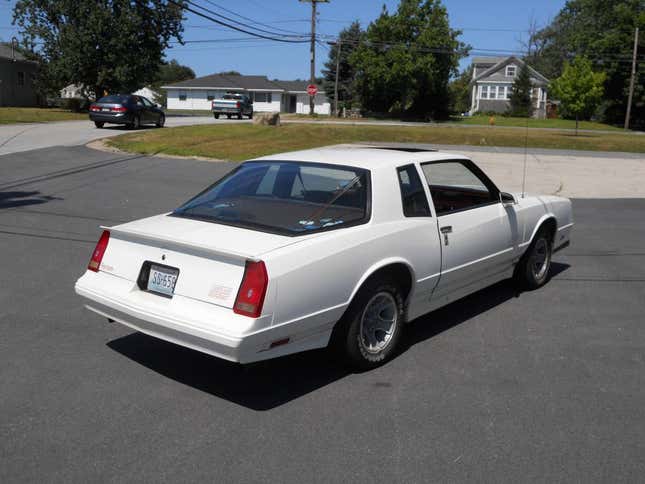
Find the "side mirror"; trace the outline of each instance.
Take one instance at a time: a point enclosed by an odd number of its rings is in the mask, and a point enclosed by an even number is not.
[[[517,201],[513,195],[509,193],[505,192],[500,192],[499,196],[500,200],[503,205],[508,205],[515,204],[518,202]]]

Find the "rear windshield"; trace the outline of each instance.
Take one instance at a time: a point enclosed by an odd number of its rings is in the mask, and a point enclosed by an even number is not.
[[[125,95],[109,95],[99,99],[98,103],[109,103],[124,104],[128,102],[129,96]]]
[[[171,215],[289,235],[295,235],[350,226],[365,222],[368,218],[369,174],[367,170],[342,166],[295,162],[265,161],[246,163],[174,211]]]
[[[242,99],[242,95],[230,94],[225,94],[223,97],[223,99],[231,100],[232,99]]]

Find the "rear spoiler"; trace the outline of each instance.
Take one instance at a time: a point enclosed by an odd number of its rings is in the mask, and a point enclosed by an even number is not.
[[[179,247],[202,251],[203,253],[239,260],[244,262],[247,261],[258,262],[261,260],[257,256],[229,250],[220,249],[208,245],[191,243],[169,237],[163,237],[147,233],[134,230],[113,227],[101,226],[102,229],[110,231],[111,234],[129,236],[151,241],[174,245]]]

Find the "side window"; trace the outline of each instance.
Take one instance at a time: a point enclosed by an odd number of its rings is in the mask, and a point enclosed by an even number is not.
[[[403,212],[406,217],[421,217],[430,216],[430,212],[426,195],[420,178],[414,165],[408,165],[397,168],[399,182],[402,200]]]
[[[153,105],[151,101],[144,97],[142,97],[140,98],[146,107],[153,107]]]
[[[497,202],[496,195],[492,193],[483,181],[468,167],[461,162],[451,161],[423,164],[422,169],[428,183],[437,215],[440,215],[462,210],[470,209]]]

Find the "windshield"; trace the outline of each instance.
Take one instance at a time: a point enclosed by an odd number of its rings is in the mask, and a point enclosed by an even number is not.
[[[369,171],[361,169],[341,166],[298,162],[260,161],[246,163],[174,211],[172,215],[290,235],[296,235],[363,223],[368,217]]]

